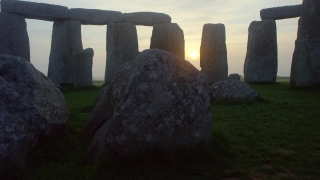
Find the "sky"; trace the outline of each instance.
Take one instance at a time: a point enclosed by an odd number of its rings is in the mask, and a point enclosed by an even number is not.
[[[226,29],[226,41],[228,57],[228,74],[234,73],[243,74],[243,68],[247,49],[248,33],[248,28],[251,22],[260,20],[260,9],[281,6],[301,4],[303,0],[208,0],[126,0],[28,0],[31,2],[35,2],[53,4],[65,6],[69,8],[78,8],[97,9],[119,11],[125,13],[131,12],[148,11],[165,13],[171,16],[173,23],[177,23],[184,32],[185,44],[185,58],[200,70],[200,48],[203,25],[209,23],[221,23],[225,25]],[[31,63],[40,71],[47,75],[53,22],[27,19],[27,30],[29,35],[31,56]],[[294,49],[294,43],[297,37],[298,21],[299,18],[291,18],[293,19],[277,20],[278,48],[278,76],[289,76],[291,67],[292,56]],[[100,79],[104,77],[106,61],[106,26],[82,25],[82,41],[84,49],[90,47],[94,49],[93,66],[93,75],[94,79]],[[149,48],[152,31],[152,27],[148,26],[137,26],[139,46],[139,52]]]

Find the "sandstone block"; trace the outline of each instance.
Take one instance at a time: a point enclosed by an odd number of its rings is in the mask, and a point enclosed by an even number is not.
[[[138,55],[138,40],[136,26],[131,23],[108,23],[107,28],[107,55],[106,64],[105,79],[105,83],[107,84],[111,83],[114,75],[119,66],[131,60]]]
[[[224,80],[228,78],[228,71],[227,54],[226,41],[225,26],[222,24],[204,24],[203,29],[202,38],[200,50],[200,59],[201,73],[207,78],[209,85],[219,81]]]
[[[81,36],[81,25],[80,21],[66,20],[61,21],[55,21],[53,25],[52,39],[51,46],[51,50],[49,60],[48,76],[54,83],[59,84],[65,84],[74,82],[75,68],[75,55],[83,51]]]
[[[276,81],[278,66],[278,61],[277,38],[277,33],[275,20],[265,20],[261,21],[254,21],[250,24],[249,31],[248,39],[247,52],[244,67],[244,80],[249,83],[275,83]]]
[[[155,24],[171,23],[171,17],[168,15],[163,13],[149,12],[134,12],[132,13],[125,13],[124,16],[124,22],[131,23],[138,25],[152,26]]]
[[[29,39],[27,31],[27,27],[26,23],[25,18],[21,17],[21,16],[9,13],[1,12],[0,13],[0,54],[3,54],[23,57],[24,58],[28,61],[30,61],[30,52]]]
[[[302,5],[300,4],[298,5],[286,6],[270,8],[262,9],[260,12],[260,16],[262,20],[267,19],[271,19],[275,20],[292,18],[299,17],[300,17],[302,10]]]
[[[80,86],[81,87],[88,86],[92,86],[92,69],[94,52],[92,48],[88,48],[79,53],[75,56],[75,79],[73,83],[76,87]]]
[[[68,8],[63,6],[49,4],[32,2],[25,1],[9,0],[2,0],[1,5],[1,11],[3,12],[7,12],[17,14],[22,16],[26,18],[44,20],[48,21],[52,21],[64,19],[68,19],[69,17]]]
[[[77,8],[73,8],[69,10],[69,19],[74,20],[80,21],[82,24],[97,25],[106,25],[107,23],[114,22],[119,22],[123,21],[123,15],[121,12],[115,11],[102,10],[94,9],[87,9]]]

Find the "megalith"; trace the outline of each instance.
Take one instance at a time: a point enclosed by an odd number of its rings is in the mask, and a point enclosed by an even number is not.
[[[75,55],[75,76],[73,84],[77,87],[92,86],[92,69],[94,52],[92,48],[88,48]]]
[[[138,55],[138,41],[137,32],[135,24],[129,23],[108,23],[107,28],[107,55],[106,64],[105,79],[105,83],[107,84],[111,83],[114,75],[119,66],[131,60]]]
[[[137,25],[152,26],[155,24],[170,23],[171,23],[171,17],[168,15],[163,13],[151,12],[134,12],[132,13],[125,13],[124,16],[124,21],[128,23],[133,23]]]
[[[76,54],[77,54],[83,50],[81,36],[81,25],[80,21],[68,20],[63,20],[61,21],[55,21],[53,25],[52,37],[50,57],[49,58],[48,76],[55,84],[64,84],[73,83],[74,79],[75,69],[75,61],[74,59]]]
[[[0,12],[0,54],[3,54],[23,57],[24,58],[28,61],[30,61],[30,50],[29,39],[27,31],[27,27],[25,19],[21,16],[13,14],[2,12]]]
[[[297,39],[295,43],[295,49],[293,55],[292,63],[291,67],[290,86],[309,86],[320,85],[320,0],[303,0],[303,6],[298,28],[298,35]]]
[[[270,8],[262,9],[260,12],[260,16],[262,20],[267,19],[272,19],[276,20],[283,19],[291,18],[300,17],[302,10],[302,6],[300,3],[299,5],[285,6]]]
[[[60,20],[69,18],[69,11],[68,7],[57,5],[42,3],[30,2],[26,1],[8,0],[2,0],[1,5],[1,11],[3,12],[7,12],[17,14],[22,16],[26,18],[43,20],[50,21]]]
[[[114,22],[122,22],[124,18],[122,13],[118,11],[101,10],[97,9],[88,9],[76,8],[72,8],[70,9],[69,10],[69,18],[70,20],[74,20],[81,21],[82,24],[97,25],[106,25],[107,23]]]
[[[39,143],[43,142],[47,142],[51,140],[56,139],[62,136],[66,133],[67,121],[69,117],[69,112],[67,104],[61,91],[55,87],[51,80],[39,71],[30,63],[25,59],[21,57],[8,55],[0,55],[0,121],[0,169],[13,163],[19,164],[23,164],[30,150]]]
[[[121,155],[131,154],[143,149],[156,146],[166,149],[172,149],[181,146],[193,146],[200,142],[212,139],[212,117],[210,111],[210,105],[209,88],[206,80],[200,72],[189,62],[179,57],[165,51],[157,49],[150,49],[144,51],[131,61],[120,66],[114,77],[112,82],[107,90],[98,101],[85,129],[89,136],[94,134],[87,153],[91,160],[97,160],[108,153],[115,153]]]
[[[219,81],[224,80],[228,78],[228,71],[227,54],[226,39],[225,28],[224,24],[205,24],[203,27],[202,38],[200,50],[200,60],[201,72],[206,78],[209,84],[212,84]]]
[[[155,24],[153,27],[152,35],[151,40],[150,49],[158,48],[159,49],[167,51],[180,57],[184,59],[185,59],[185,47],[184,34],[182,29],[181,29],[177,23],[166,23],[164,24]]]
[[[249,83],[275,83],[276,81],[278,65],[277,35],[276,24],[275,20],[265,20],[261,21],[254,21],[250,24],[249,29],[248,41],[247,48],[247,52],[244,67],[244,80]]]
[[[228,78],[230,80],[236,80],[240,81],[241,77],[239,74],[235,73],[231,74],[230,74]]]

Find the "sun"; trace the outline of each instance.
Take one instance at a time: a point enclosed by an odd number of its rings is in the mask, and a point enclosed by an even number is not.
[[[196,59],[198,57],[198,53],[194,51],[192,51],[191,53],[190,51],[190,56],[192,59]]]

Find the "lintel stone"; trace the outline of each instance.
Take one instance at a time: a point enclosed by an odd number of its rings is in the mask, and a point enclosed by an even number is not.
[[[80,21],[82,24],[95,25],[106,25],[107,23],[114,22],[119,22],[123,21],[123,15],[121,12],[117,11],[102,10],[94,9],[87,9],[77,8],[73,8],[69,10],[69,19],[74,20]]]
[[[267,19],[271,19],[275,20],[292,18],[299,17],[300,17],[302,10],[302,6],[301,4],[299,5],[286,6],[270,8],[263,9],[260,11],[260,15],[262,20]]]

